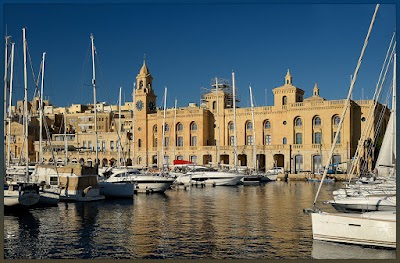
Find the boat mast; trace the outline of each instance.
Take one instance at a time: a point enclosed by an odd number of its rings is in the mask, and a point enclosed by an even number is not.
[[[41,164],[43,159],[42,147],[42,143],[43,137],[42,139],[43,127],[43,97],[44,81],[44,77],[45,57],[46,53],[44,52],[43,51],[42,60],[42,77],[41,82],[40,101],[40,107],[39,111],[40,117],[39,125],[40,123],[39,140],[39,164]]]
[[[8,78],[8,48],[9,40],[10,36],[6,36],[5,39],[5,52],[4,77],[4,136],[7,134],[6,126],[7,124],[7,96],[8,82],[7,84]],[[5,136],[4,139],[4,149],[6,149],[7,143]],[[8,163],[5,165],[9,165],[9,161]],[[9,125],[11,124],[10,122]]]
[[[396,161],[396,154],[397,156],[396,149],[396,67],[396,52],[394,53],[393,70],[393,84],[392,103],[392,112],[394,116],[393,117],[392,136],[392,145],[393,157],[392,159],[393,163],[392,163],[394,168],[395,167]],[[394,170],[393,176],[394,175],[396,174]]]
[[[162,130],[162,152],[161,156],[162,166],[162,170],[164,170],[164,160],[165,156],[164,152],[165,140],[165,127],[166,115],[166,111],[167,93],[167,87],[165,87],[164,98],[164,108]]]
[[[219,109],[219,103],[218,84],[218,80],[219,79],[215,78],[216,84],[216,96],[217,102],[216,100],[217,112],[217,126],[218,132],[217,149],[217,154],[216,159],[218,167],[220,167],[220,126]]]
[[[250,96],[251,107],[252,119],[253,137],[253,159],[254,169],[256,173],[258,171],[257,166],[256,149],[256,139],[255,124],[254,113],[254,109],[253,98],[251,85],[249,86]]]
[[[122,87],[120,87],[119,92],[119,97],[118,112],[119,116],[118,121],[119,119],[118,126],[119,124],[118,129],[118,162],[118,167],[122,166],[121,165],[120,157],[121,145],[121,95]]]
[[[68,150],[67,133],[67,125],[66,114],[66,110],[63,115],[64,115],[64,140],[65,156],[65,165],[69,164],[68,163]]]
[[[238,155],[237,152],[237,137],[236,118],[236,95],[235,76],[233,70],[232,72],[232,77],[233,95],[233,115],[234,121],[234,142],[233,140],[234,148],[234,168],[236,172],[237,170]]]
[[[175,161],[176,154],[175,156],[176,152],[176,122],[177,106],[177,100],[175,97],[174,110],[174,140],[175,144],[174,142],[173,153],[173,158]]]
[[[11,133],[12,113],[12,99],[13,83],[13,79],[14,59],[14,44],[16,43],[11,43],[11,64],[10,83],[10,88],[9,103],[8,116],[9,114],[8,122],[9,120],[8,129],[8,140],[7,159],[7,164],[10,165],[11,159]]]
[[[94,116],[95,136],[95,148],[96,158],[94,164],[95,162],[95,166],[97,169],[98,163],[98,140],[97,121],[97,101],[96,96],[95,69],[95,57],[94,59],[95,51],[94,41],[94,37],[91,33],[90,39],[91,37],[92,55],[92,66],[93,74],[92,83],[93,87],[94,105]]]
[[[135,123],[134,119],[135,115],[134,110],[135,112],[135,88],[136,84],[134,81],[133,85],[132,102],[132,166],[134,165],[135,161],[135,154],[134,156],[135,150]]]
[[[23,135],[24,133],[25,151],[25,163],[26,175],[27,183],[29,180],[29,158],[28,137],[28,93],[27,74],[27,70],[26,63],[27,59],[26,48],[27,50],[26,43],[26,28],[22,28],[23,34],[23,46],[24,66],[24,119],[23,117],[24,123],[24,130]]]

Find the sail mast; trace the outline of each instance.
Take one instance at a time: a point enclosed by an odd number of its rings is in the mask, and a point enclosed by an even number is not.
[[[134,81],[133,85],[132,102],[132,167],[135,163],[135,123],[134,119],[135,115],[134,110],[135,112],[135,88],[136,84]]]
[[[8,82],[7,84],[8,78],[8,54],[9,36],[6,36],[5,39],[5,58],[4,71],[5,69],[4,76],[4,136],[7,134],[6,128],[7,122],[7,96]],[[4,137],[4,149],[6,149],[6,146],[7,142]],[[11,124],[9,120],[9,125]],[[7,164],[9,165],[9,161]]]
[[[392,161],[395,168],[396,160],[396,154],[397,156],[396,147],[396,67],[396,60],[397,56],[395,51],[394,55],[393,68],[393,84],[392,103],[392,114],[394,115],[393,117],[392,136],[392,146],[393,156]],[[397,173],[393,173],[394,175]]]
[[[118,167],[122,166],[121,165],[120,157],[121,145],[121,97],[122,87],[120,87],[119,92],[119,97],[118,112],[119,116],[118,121],[118,154]]]
[[[237,170],[238,155],[237,152],[237,137],[236,118],[236,92],[235,79],[235,75],[233,71],[232,72],[232,77],[233,101],[233,105],[234,131],[234,139],[233,143],[234,149],[234,168],[236,172]]]
[[[27,50],[26,43],[26,29],[24,28],[22,29],[23,33],[23,46],[24,66],[24,119],[23,117],[24,123],[24,132],[25,152],[25,159],[26,177],[28,182],[29,180],[29,175],[28,177],[29,171],[28,167],[29,165],[29,158],[28,137],[28,93],[27,74],[27,70],[26,63],[27,59],[26,48]]]
[[[254,113],[254,109],[253,98],[251,85],[249,86],[250,96],[251,107],[252,119],[253,137],[253,159],[254,169],[257,173],[257,166],[256,149],[256,139],[255,124]]]
[[[11,63],[10,82],[10,93],[9,97],[8,122],[9,120],[8,127],[8,137],[7,160],[7,164],[10,165],[11,159],[11,133],[12,113],[12,99],[13,83],[13,79],[14,59],[14,47],[15,43],[11,43]]]
[[[92,68],[93,74],[92,83],[93,87],[94,105],[94,116],[95,136],[95,148],[96,158],[94,164],[95,162],[95,166],[97,169],[98,161],[98,140],[97,121],[97,107],[96,90],[96,86],[95,79],[96,81],[95,68],[95,58],[94,56],[95,54],[94,37],[91,33],[90,39],[91,37],[92,55]]]
[[[176,148],[176,122],[177,106],[177,100],[175,97],[174,110],[174,140],[173,155],[173,160],[175,160]]]
[[[165,87],[164,98],[164,111],[163,116],[162,133],[162,152],[161,157],[162,171],[164,168],[164,160],[165,156],[164,152],[165,140],[165,127],[166,115],[166,111],[167,93],[167,87]]]
[[[66,110],[63,115],[64,115],[64,140],[65,156],[65,165],[69,164],[68,163],[68,150],[67,133],[67,127],[66,114]]]
[[[217,115],[217,127],[218,133],[217,148],[217,152],[216,161],[219,168],[220,165],[220,127],[219,104],[218,81],[217,77],[216,79],[215,77],[216,87],[216,97]]]
[[[40,118],[39,125],[40,123],[39,140],[39,164],[41,164],[43,159],[42,145],[42,141],[43,125],[43,99],[44,81],[44,76],[45,70],[44,72],[45,62],[45,57],[46,53],[44,52],[43,51],[42,60],[42,75],[41,84],[40,99],[39,103],[40,103],[39,113],[40,115],[39,120]]]

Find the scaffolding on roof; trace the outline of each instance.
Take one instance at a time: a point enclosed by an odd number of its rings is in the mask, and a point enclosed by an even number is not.
[[[218,84],[218,92],[221,92],[225,94],[225,103],[226,103],[224,108],[233,108],[233,88],[230,81],[226,79],[220,78],[212,78],[210,84],[211,87],[202,87],[201,90],[201,94],[200,105],[205,108],[206,102],[205,95],[211,93],[216,92],[217,90],[217,82]],[[237,102],[241,101],[238,99],[237,87],[236,88],[236,102]],[[238,107],[237,105],[236,103],[236,107]]]

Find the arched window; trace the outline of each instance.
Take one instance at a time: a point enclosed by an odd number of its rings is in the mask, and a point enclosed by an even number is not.
[[[153,132],[156,133],[157,133],[157,125],[154,125],[153,128]]]
[[[138,139],[138,146],[140,149],[142,142],[141,144],[141,139]]]
[[[283,96],[282,99],[282,105],[287,105],[287,96]]]
[[[182,123],[178,123],[177,126],[177,131],[183,131],[183,124]]]
[[[138,156],[137,160],[138,164],[141,164],[142,159],[141,156]]]
[[[252,122],[248,121],[246,124],[246,129],[251,130],[253,129],[253,125]]]
[[[169,131],[170,129],[169,125],[167,124],[165,124],[165,131]]]
[[[333,118],[333,125],[339,125],[340,119],[341,118],[337,115],[336,114]]]
[[[228,125],[228,129],[230,130],[234,130],[234,123],[232,122],[231,121]]]
[[[271,128],[271,124],[269,120],[266,120],[264,124],[265,129],[270,129]]]
[[[139,84],[139,89],[142,89],[143,87],[143,81],[140,81]]]
[[[317,117],[314,118],[314,123],[313,121],[314,125],[315,126],[320,126],[321,124],[321,118],[317,116]]]
[[[194,122],[192,122],[190,126],[190,129],[193,130],[197,130],[197,124]]]
[[[287,143],[287,139],[288,138],[284,137],[282,142],[285,146]]]
[[[218,102],[214,101],[212,105],[212,109],[215,110],[216,108],[216,103]]]
[[[295,119],[295,126],[300,127],[302,126],[302,119],[298,117],[298,118]]]
[[[312,143],[317,144],[321,144],[322,140],[322,133],[320,132],[315,132],[314,135],[314,142]]]

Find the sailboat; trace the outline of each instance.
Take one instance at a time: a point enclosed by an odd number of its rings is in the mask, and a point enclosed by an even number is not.
[[[22,28],[23,36],[24,60],[24,84],[25,88],[24,97],[24,125],[23,129],[25,148],[25,165],[24,176],[16,179],[18,180],[7,180],[4,183],[4,203],[5,207],[10,207],[19,206],[30,207],[38,203],[40,197],[39,192],[39,186],[35,184],[29,182],[29,160],[28,137],[28,102],[27,104],[28,96],[26,60],[27,56],[26,47],[26,28]],[[7,77],[8,53],[7,49],[8,45],[8,39],[6,36],[6,52],[5,57],[6,61],[5,66],[5,95],[7,90]],[[12,60],[14,55],[14,45],[12,45]],[[11,118],[9,124],[11,126]]]
[[[325,167],[323,176],[316,195],[312,209],[304,209],[304,212],[311,213],[313,239],[327,241],[339,242],[363,245],[371,245],[392,248],[396,248],[396,211],[378,211],[359,213],[330,213],[322,212],[314,206],[321,188],[323,179],[326,177],[328,164]],[[364,51],[367,45],[369,37],[377,12],[379,8],[379,4],[377,4],[363,48],[352,81],[344,109],[338,127],[339,131],[343,123],[343,118],[346,112],[357,75],[359,67],[361,63]],[[330,160],[337,141],[339,132],[335,136],[330,155]],[[395,136],[395,128],[392,127],[385,130]],[[395,106],[393,105],[394,110],[390,113],[395,115]],[[394,67],[394,84],[396,72]],[[396,60],[394,54],[394,65]],[[396,155],[394,151],[394,156]]]

